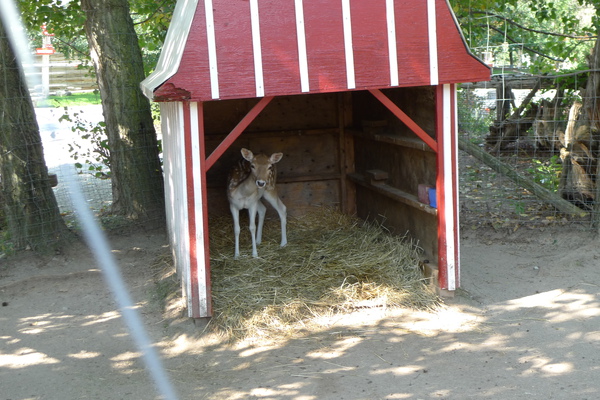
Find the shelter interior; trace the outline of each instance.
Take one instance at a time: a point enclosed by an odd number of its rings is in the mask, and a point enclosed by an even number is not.
[[[286,205],[290,216],[299,217],[310,211],[311,207],[322,206],[336,207],[348,214],[355,214],[362,219],[379,221],[394,234],[409,234],[424,251],[423,256],[430,260],[437,260],[437,210],[418,200],[418,189],[420,184],[436,186],[436,153],[432,150],[369,92],[360,91],[299,95],[275,97],[207,172],[208,208],[210,216],[229,213],[225,187],[228,171],[240,158],[240,148],[245,147],[256,153],[284,152],[284,157],[277,167],[277,187],[281,198]],[[242,99],[204,102],[204,116],[206,155],[210,154],[260,99]],[[435,138],[436,115],[435,102],[435,86],[394,88],[382,91],[431,137]],[[267,218],[277,218],[276,213],[268,206]]]

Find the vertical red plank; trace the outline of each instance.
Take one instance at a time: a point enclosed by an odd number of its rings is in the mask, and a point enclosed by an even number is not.
[[[355,0],[351,0],[350,4],[352,21],[352,33],[354,52],[356,89],[390,86],[390,78],[388,42],[386,19],[386,5],[385,0],[372,0],[368,2]]]
[[[232,98],[256,98],[256,93],[253,44],[249,1],[213,0],[216,44],[220,95],[221,99]]]
[[[317,0],[304,0],[304,10],[306,38],[309,77],[311,92],[347,91],[346,68],[346,62],[344,50],[344,44],[341,1],[333,1],[325,2]]]
[[[297,93],[301,91],[298,57],[298,47],[296,29],[295,9],[293,1],[269,0],[259,0],[261,42],[265,88],[265,96],[278,95],[290,93]]]
[[[456,115],[456,97],[455,86],[450,84],[436,86],[436,126],[439,146],[438,157],[437,197],[438,201],[438,222],[439,242],[438,246],[439,260],[439,274],[440,280],[439,285],[441,289],[455,290],[459,287],[460,269],[459,243],[458,186],[458,168],[457,157],[458,153]]]
[[[400,86],[413,86],[430,85],[429,53],[426,0],[415,1],[411,0],[397,0],[395,3],[396,37],[399,72],[399,82]]]
[[[490,68],[478,59],[472,56],[462,36],[462,33],[446,0],[436,0],[436,8],[438,40],[438,49],[439,83],[445,83],[471,81],[486,81],[490,79]]]
[[[198,264],[196,234],[196,217],[193,173],[193,157],[192,152],[191,129],[190,106],[189,102],[183,103],[184,142],[185,152],[186,188],[188,219],[189,257],[189,276],[191,287],[190,293],[186,294],[192,298],[187,302],[192,305],[191,316],[195,318],[200,316],[198,293]]]
[[[198,125],[199,141],[200,145],[199,150],[200,168],[201,182],[202,210],[201,210],[203,217],[203,236],[204,256],[205,274],[204,278],[206,287],[206,293],[205,293],[207,316],[212,316],[212,296],[211,279],[210,256],[209,216],[208,211],[208,198],[206,178],[207,167],[206,164],[206,154],[203,104],[201,101],[198,105]]]
[[[436,136],[438,148],[437,155],[437,171],[436,186],[438,217],[438,283],[440,289],[448,289],[448,263],[446,228],[445,180],[444,161],[444,153],[443,148],[446,144],[444,140],[443,129],[444,129],[443,122],[443,85],[437,85],[435,95],[436,119]]]
[[[456,87],[455,83],[450,85],[451,100],[450,98],[451,108],[450,110],[452,118],[451,126],[452,130],[452,153],[453,159],[452,161],[453,169],[452,173],[454,193],[453,191],[454,207],[453,211],[454,217],[454,246],[455,268],[455,284],[456,288],[460,288],[460,236],[459,193],[458,146],[458,123],[457,118],[458,114],[457,105],[457,97]]]

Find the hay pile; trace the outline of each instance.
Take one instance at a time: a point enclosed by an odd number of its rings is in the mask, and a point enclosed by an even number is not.
[[[295,332],[319,318],[369,307],[408,307],[420,309],[433,309],[439,304],[439,299],[426,285],[418,266],[418,249],[404,238],[391,235],[379,226],[368,224],[330,209],[317,208],[313,213],[301,218],[288,220],[288,245],[284,248],[279,247],[280,232],[278,219],[266,220],[262,244],[258,247],[259,259],[251,258],[250,235],[247,228],[247,219],[241,221],[240,248],[241,256],[236,261],[233,257],[234,241],[231,217],[211,219],[210,231],[211,243],[211,263],[214,316],[211,322],[212,327],[234,338],[279,336]]]

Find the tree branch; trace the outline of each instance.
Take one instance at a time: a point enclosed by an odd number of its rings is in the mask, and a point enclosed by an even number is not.
[[[90,57],[89,53],[84,52],[78,49],[71,43],[61,39],[60,37],[56,37],[55,35],[54,40],[58,41],[67,47],[68,47],[71,49],[75,52],[86,58],[88,58]]]
[[[526,50],[543,57],[556,62],[562,62],[565,60],[556,58],[547,55],[527,46],[523,45],[522,44],[523,49],[527,49]],[[505,32],[497,28],[489,26],[483,25],[477,25],[481,27],[486,27],[495,31],[505,36],[505,38],[512,42],[513,43],[519,43],[522,41],[518,41],[508,35],[505,34]]]
[[[587,36],[571,35],[560,33],[544,31],[532,28],[529,28],[515,21],[503,16],[484,11],[473,11],[470,13],[471,15],[482,14],[491,17],[497,18],[505,21],[506,22],[519,28],[530,32],[547,35],[581,40],[586,39],[593,39],[598,38],[598,36],[586,35]]]
[[[145,19],[139,22],[134,22],[134,26],[136,25],[140,25],[145,23],[152,19],[158,12],[168,0],[163,0],[163,2],[157,6],[157,8]]]

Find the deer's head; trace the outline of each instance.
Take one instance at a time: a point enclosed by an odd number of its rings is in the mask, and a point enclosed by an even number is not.
[[[276,177],[276,169],[274,164],[278,163],[283,156],[283,153],[275,153],[268,157],[263,154],[254,155],[250,150],[243,148],[241,151],[243,158],[247,160],[250,163],[251,173],[258,188],[272,189],[275,185]]]

